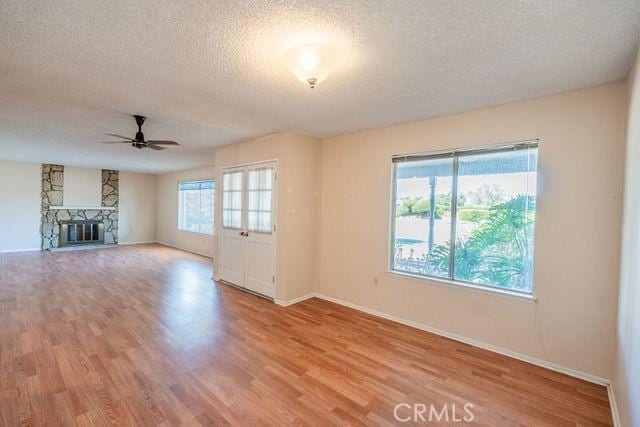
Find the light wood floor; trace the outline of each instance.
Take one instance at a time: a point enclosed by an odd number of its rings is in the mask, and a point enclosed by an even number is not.
[[[205,258],[157,245],[149,245],[74,252],[0,254],[0,421],[1,425],[120,424],[154,425],[206,424],[397,424],[393,414],[396,403],[445,405],[456,404],[458,416],[464,415],[463,405],[471,402],[476,422],[486,425],[611,425],[611,416],[605,388],[314,298],[285,309],[265,300],[210,280],[212,268]],[[408,416],[404,406],[398,415]]]

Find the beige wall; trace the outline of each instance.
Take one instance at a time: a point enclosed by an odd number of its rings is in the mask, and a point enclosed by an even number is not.
[[[24,163],[5,161],[0,160],[0,252],[6,251],[38,249],[41,247],[40,229],[41,183],[41,165],[34,163]]]
[[[178,183],[183,181],[203,179],[215,179],[214,167],[206,167],[173,173],[158,175],[156,210],[157,208],[156,238],[158,242],[210,257],[214,257],[214,236],[178,230]]]
[[[315,250],[314,245],[315,237],[318,162],[320,151],[320,140],[289,132],[285,132],[258,139],[217,148],[215,155],[216,176],[220,177],[222,168],[242,164],[272,160],[278,160],[278,192],[276,225],[278,225],[277,239],[276,300],[288,301],[314,292],[315,258]],[[216,224],[220,225],[220,208],[216,212]],[[217,206],[220,207],[220,192],[217,192]],[[216,253],[218,243],[216,238]]]
[[[614,392],[623,426],[640,426],[640,269],[639,265],[640,257],[640,56],[637,57],[635,66],[629,75],[628,84],[629,106],[627,125],[626,169],[624,203],[624,218],[622,236],[622,248],[616,348],[616,355],[613,380]]]
[[[616,310],[624,149],[625,85],[620,83],[438,118],[326,139],[323,143],[321,185],[321,223],[319,231],[319,261],[317,285],[319,293],[511,351],[603,378],[611,378]],[[538,302],[388,274],[391,155],[487,145],[540,137],[539,162],[539,192],[535,247],[535,292]]]
[[[156,209],[157,175],[126,172],[119,172],[119,226],[118,233],[119,243],[129,243],[152,242],[156,240],[155,234],[156,230]]]

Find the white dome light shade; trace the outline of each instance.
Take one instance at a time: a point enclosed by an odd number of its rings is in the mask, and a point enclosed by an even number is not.
[[[302,82],[309,84],[311,88],[326,79],[329,75],[339,64],[339,55],[337,49],[331,46],[322,44],[305,44],[290,49],[283,54],[282,63],[287,69]]]

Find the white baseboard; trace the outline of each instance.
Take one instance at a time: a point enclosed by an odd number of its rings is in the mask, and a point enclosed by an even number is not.
[[[153,241],[147,241],[129,242],[118,242],[118,245],[133,245],[146,244],[150,244],[157,243],[155,240]]]
[[[298,303],[311,298],[315,297],[317,295],[314,293],[310,293],[294,299],[293,299],[285,301],[285,300],[274,299],[274,302],[279,305],[285,307]]]
[[[0,250],[0,253],[10,253],[40,251],[43,249],[39,248],[27,248],[25,249],[18,249],[4,250]],[[147,244],[158,243],[155,241],[141,241],[139,242],[119,242],[118,245],[130,245]],[[166,245],[169,246],[171,245]]]
[[[23,249],[14,249],[0,250],[0,253],[13,253],[24,252],[41,251],[41,248],[27,248]]]
[[[213,257],[209,254],[207,254],[190,249],[167,243],[168,242],[158,241],[154,242],[168,247],[181,250],[188,252],[208,258],[213,259]]]
[[[607,387],[608,395],[613,419],[614,427],[620,427],[622,426],[618,409],[617,403],[615,397],[615,395],[612,384],[608,384]]]
[[[405,319],[332,297],[318,293],[316,292],[315,297],[341,305],[379,317],[422,330],[457,341],[494,352],[558,372],[580,379],[593,383],[605,386],[609,386],[610,380],[562,366],[556,364],[545,360],[539,359],[469,338],[437,329],[433,327],[413,321]]]

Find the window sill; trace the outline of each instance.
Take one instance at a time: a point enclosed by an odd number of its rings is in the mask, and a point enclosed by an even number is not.
[[[189,230],[179,229],[178,227],[178,231],[180,232],[189,233],[201,236],[208,236],[212,237],[216,234],[214,233],[207,233],[197,232]]]
[[[434,277],[427,277],[409,273],[391,270],[387,270],[387,274],[404,278],[412,279],[424,282],[428,282],[443,286],[474,292],[478,292],[500,297],[503,297],[520,300],[527,302],[537,302],[537,298],[532,294],[527,294],[489,287]]]

